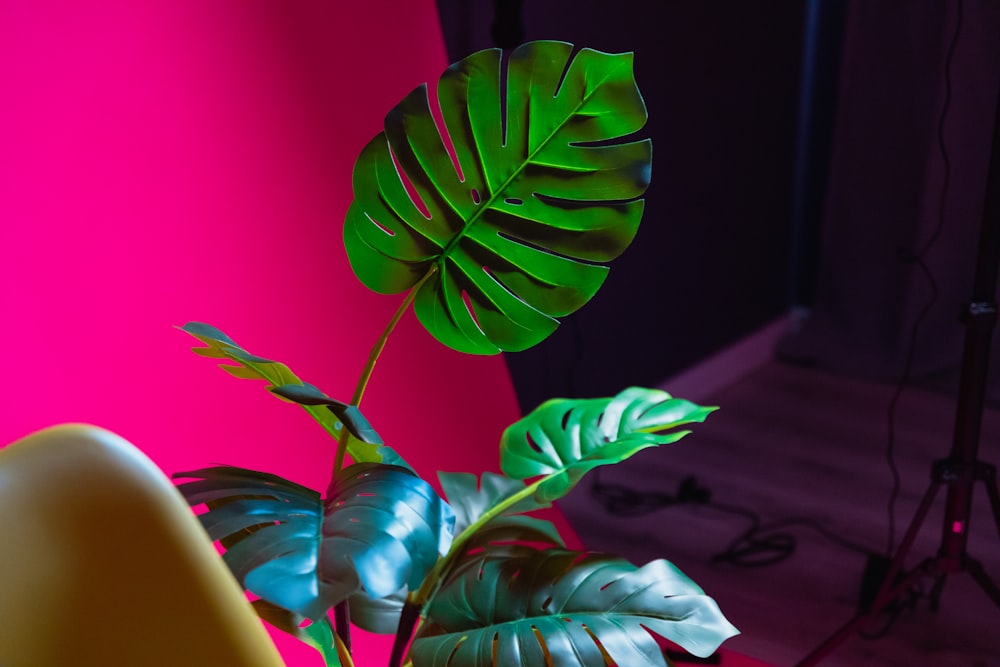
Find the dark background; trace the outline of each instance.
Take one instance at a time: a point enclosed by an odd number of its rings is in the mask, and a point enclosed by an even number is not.
[[[653,174],[642,225],[634,243],[614,265],[600,293],[535,349],[505,355],[524,411],[552,396],[608,396],[629,385],[653,386],[780,317],[793,313],[795,325],[777,353],[790,362],[888,381],[908,375],[912,381],[949,389],[953,386],[964,334],[956,316],[970,293],[1000,71],[1000,4],[986,0],[897,2],[739,1],[700,2],[576,0],[478,1],[437,0],[451,61],[479,49],[551,38],[609,52],[634,51],[637,80],[650,112],[645,135],[653,138]]]

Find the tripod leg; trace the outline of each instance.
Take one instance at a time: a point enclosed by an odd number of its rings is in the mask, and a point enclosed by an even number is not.
[[[884,582],[881,591],[870,609],[860,612],[821,644],[802,660],[796,663],[795,667],[808,667],[818,663],[844,641],[860,630],[862,624],[875,616],[901,595],[912,588],[921,578],[939,573],[934,559],[927,559],[900,580],[895,586],[888,586],[889,579]]]
[[[966,563],[966,568],[973,578],[987,595],[1000,608],[1000,589],[986,573],[981,563],[975,559],[969,558]]]
[[[909,552],[941,486],[941,482],[935,480],[928,488],[906,532],[898,550],[894,556],[892,563],[873,603],[871,613],[876,613],[885,607],[896,596],[892,592],[895,580],[903,568],[904,562]]]
[[[1000,537],[1000,493],[998,490],[995,468],[991,465],[983,467],[981,478],[986,487],[998,533]]]
[[[902,569],[904,561],[941,486],[941,481],[934,480],[927,490],[910,525],[870,608],[860,612],[798,663],[795,667],[807,667],[818,663],[841,643],[857,632],[864,621],[880,612],[902,592],[909,589],[918,579],[926,574],[925,570],[928,566],[933,565],[933,561],[927,561],[900,581],[899,585],[893,586],[897,576]]]
[[[936,580],[929,596],[930,603],[929,601],[931,611],[936,612],[939,610],[940,604],[940,600],[946,580],[946,575],[940,575]]]

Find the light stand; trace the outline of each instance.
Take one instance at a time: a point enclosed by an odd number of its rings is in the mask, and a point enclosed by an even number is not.
[[[967,572],[992,601],[1000,608],[1000,588],[986,573],[981,563],[966,553],[974,483],[980,482],[986,487],[998,533],[1000,536],[1000,499],[994,466],[978,460],[977,455],[986,390],[991,339],[997,316],[996,292],[1000,251],[1000,100],[998,100],[993,135],[984,211],[977,254],[972,300],[965,307],[963,318],[966,329],[957,400],[954,439],[948,457],[934,462],[931,473],[932,481],[922,500],[873,602],[816,648],[796,666],[803,667],[816,664],[899,597],[912,589],[917,582],[928,577],[934,580],[931,596],[932,609],[936,609],[947,575]],[[904,562],[941,486],[946,487],[946,501],[941,543],[937,555],[926,559],[913,569],[903,572]]]

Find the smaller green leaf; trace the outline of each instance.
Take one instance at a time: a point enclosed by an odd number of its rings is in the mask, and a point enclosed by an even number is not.
[[[504,431],[501,441],[501,470],[511,478],[524,480],[542,476],[535,495],[538,502],[549,502],[563,496],[571,490],[583,475],[597,466],[618,463],[644,449],[677,441],[690,432],[685,430],[672,430],[683,425],[702,421],[717,408],[700,406],[685,400],[674,398],[660,390],[632,387],[613,397],[600,399],[556,399],[548,401]]]
[[[212,358],[226,359],[236,362],[236,366],[225,364],[219,365],[223,370],[240,379],[262,379],[267,382],[269,391],[281,399],[299,404],[334,438],[338,438],[342,425],[353,437],[346,440],[347,451],[355,462],[381,462],[409,467],[400,456],[382,444],[382,440],[356,407],[328,397],[316,387],[301,380],[284,364],[254,355],[241,347],[221,330],[202,322],[190,322],[179,328],[205,343],[206,347],[193,349],[197,354]]]
[[[259,617],[275,627],[289,634],[318,651],[323,657],[326,667],[350,667],[351,663],[341,661],[337,644],[336,635],[328,618],[324,616],[318,620],[307,623],[305,617],[299,615],[272,604],[262,599],[251,602]]]
[[[479,480],[473,474],[439,472],[438,476],[445,496],[456,515],[456,535],[475,524],[486,512],[525,489],[525,482],[485,471]],[[476,535],[467,542],[464,549],[468,550],[499,542],[528,542],[564,546],[564,542],[554,524],[542,519],[523,515],[523,513],[548,507],[549,503],[539,503],[533,496],[528,496],[478,529]]]

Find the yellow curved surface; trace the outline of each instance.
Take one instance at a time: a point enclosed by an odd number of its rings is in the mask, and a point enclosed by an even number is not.
[[[214,666],[281,667],[282,661],[244,595],[178,492],[156,465],[127,441],[105,430],[85,425],[65,425],[46,429],[0,449],[0,667],[95,666]]]

